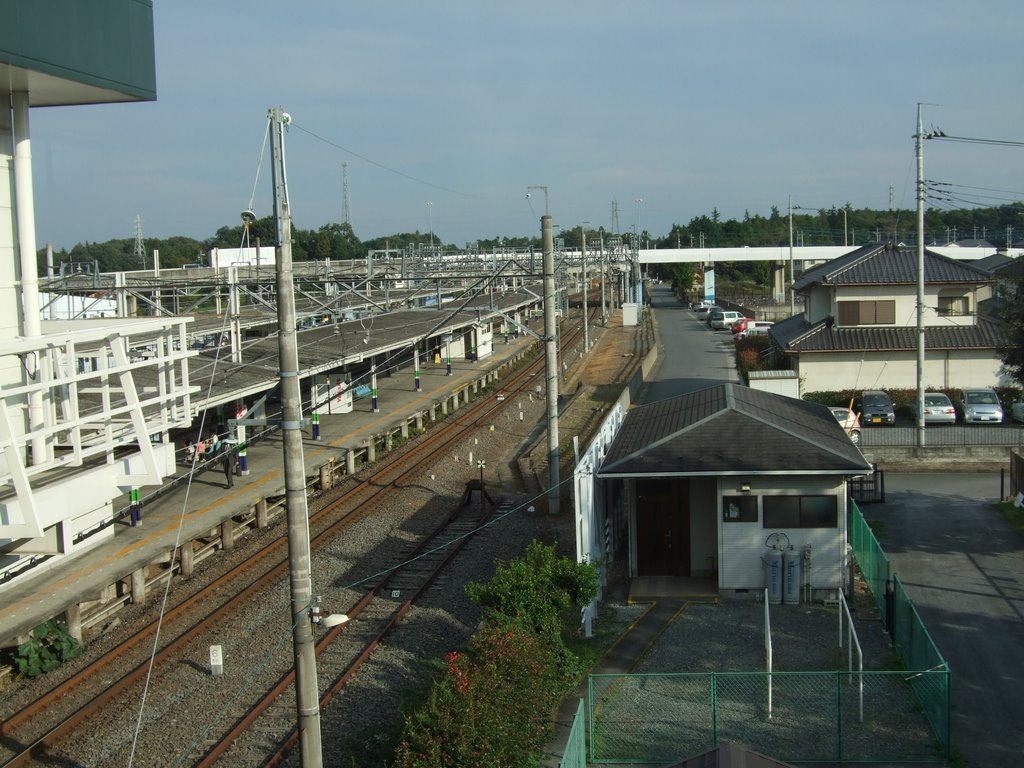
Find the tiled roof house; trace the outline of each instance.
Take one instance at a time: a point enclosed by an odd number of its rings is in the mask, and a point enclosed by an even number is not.
[[[806,271],[794,284],[794,291],[805,296],[806,312],[774,325],[770,333],[774,343],[800,377],[802,391],[915,388],[917,372],[917,248],[876,242],[859,248],[844,256]],[[1001,363],[996,352],[1003,336],[993,321],[978,313],[978,303],[990,296],[994,279],[990,271],[924,250],[924,316],[925,342],[924,387],[941,389],[999,385]]]

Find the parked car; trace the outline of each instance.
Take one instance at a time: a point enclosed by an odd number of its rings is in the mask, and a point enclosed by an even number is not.
[[[976,423],[1001,423],[1004,415],[998,396],[992,389],[984,388],[964,389],[961,405],[965,424]]]
[[[707,320],[708,316],[714,309],[719,309],[714,305],[703,305],[698,307],[695,313],[698,320],[705,321]]]
[[[744,330],[734,333],[733,340],[738,340],[749,336],[760,335],[766,335],[769,329],[775,324],[769,321],[760,321],[752,320],[747,323]]]
[[[729,310],[713,311],[709,317],[708,322],[711,328],[717,330],[723,330],[728,328],[743,316],[740,312]]]
[[[866,424],[887,424],[891,425],[895,423],[895,411],[891,400],[886,392],[879,390],[867,390],[862,393],[860,401],[860,410],[862,422]]]
[[[943,393],[931,392],[925,392],[923,396],[923,411],[925,424],[954,424],[956,420],[956,410],[950,398]]]
[[[741,317],[733,323],[730,327],[731,332],[734,334],[738,333],[744,330],[748,322],[752,322],[753,318]]]
[[[855,445],[859,444],[861,431],[860,420],[857,414],[849,408],[843,407],[831,407],[830,410],[837,420],[847,433],[852,441]]]

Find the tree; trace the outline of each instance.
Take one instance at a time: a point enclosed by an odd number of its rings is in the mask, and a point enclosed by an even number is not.
[[[998,348],[998,354],[1006,371],[1020,386],[1024,387],[1024,273],[1018,278],[1001,280],[997,285],[998,296],[992,301],[995,305],[993,312],[1001,329],[1005,336],[1003,343]]]

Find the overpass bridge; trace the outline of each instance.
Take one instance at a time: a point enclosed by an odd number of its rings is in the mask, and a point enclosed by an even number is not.
[[[796,246],[752,247],[745,246],[729,248],[701,248],[643,249],[639,251],[640,264],[687,263],[703,263],[753,261],[787,262],[791,259],[799,263],[822,263],[839,257],[861,246]],[[929,246],[928,251],[957,260],[977,260],[993,255],[1001,250],[994,247]],[[1024,248],[1011,249],[1007,255],[1014,259],[1024,253]]]
[[[772,264],[772,293],[777,301],[784,302],[789,287],[797,275],[811,267],[840,257],[861,246],[777,246],[769,247],[640,249],[638,259],[640,264],[664,264],[683,263],[713,265],[717,262],[768,262]],[[1000,250],[994,247],[926,246],[928,251],[957,260],[979,260],[995,254]],[[714,282],[705,283],[705,296],[710,298],[714,296]],[[1024,249],[1009,249],[1007,255],[1013,258],[1020,256]]]

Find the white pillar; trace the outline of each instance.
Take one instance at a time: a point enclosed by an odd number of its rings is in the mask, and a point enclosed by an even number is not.
[[[22,284],[21,297],[22,301],[23,335],[30,338],[42,336],[41,327],[34,213],[34,200],[29,122],[29,94],[24,91],[12,92],[13,131],[14,137],[14,176],[17,235]],[[43,394],[40,390],[29,394],[29,426],[31,430],[41,429],[44,424]],[[32,461],[35,465],[48,460],[46,439],[40,436],[32,440]],[[25,359],[26,378],[38,381],[40,371],[40,361],[34,353]]]

